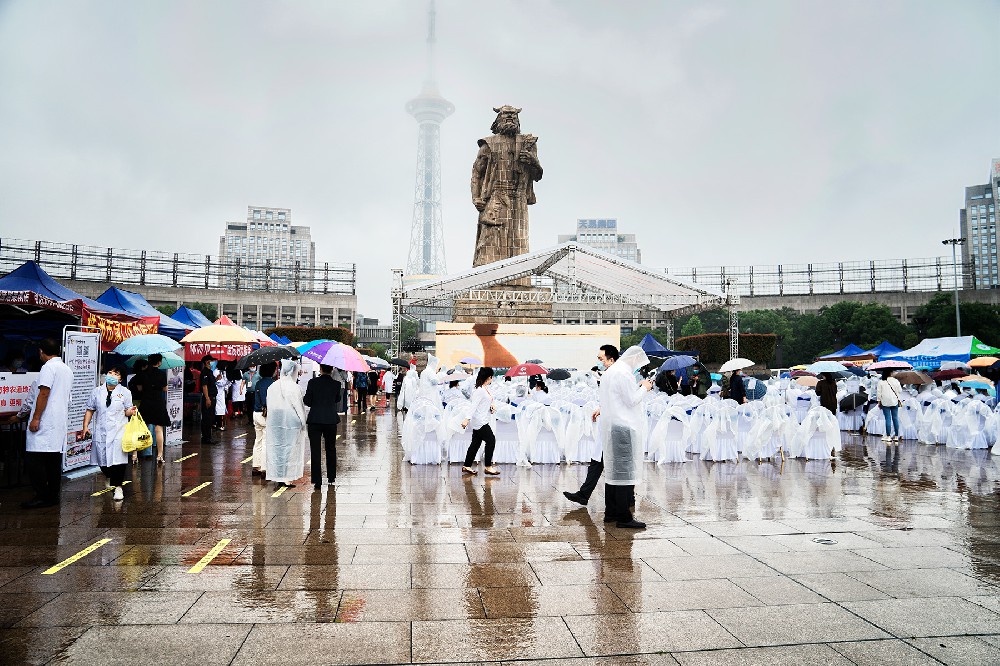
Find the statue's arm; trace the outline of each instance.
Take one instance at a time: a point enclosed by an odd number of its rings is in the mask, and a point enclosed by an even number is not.
[[[484,182],[489,156],[489,147],[485,142],[481,142],[479,151],[473,165],[472,171],[471,186],[472,197],[475,207],[481,212],[484,208],[486,203],[483,197]]]

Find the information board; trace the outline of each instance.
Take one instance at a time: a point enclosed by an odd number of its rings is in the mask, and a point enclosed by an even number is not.
[[[170,424],[166,429],[165,439],[167,443],[179,443],[183,441],[183,434],[184,380],[184,367],[179,367],[166,369],[167,379],[167,396],[166,400],[167,410],[170,420]]]
[[[39,372],[21,373],[0,372],[0,416],[8,416],[18,412],[24,400],[28,397],[32,384],[37,380]]]
[[[98,381],[101,333],[75,330],[65,330],[63,344],[64,361],[73,374],[73,380],[68,411],[68,428],[63,459],[63,471],[90,464],[91,440],[76,442],[76,436],[82,427],[86,404]]]

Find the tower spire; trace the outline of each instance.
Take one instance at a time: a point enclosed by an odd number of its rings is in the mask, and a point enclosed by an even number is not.
[[[405,110],[418,121],[417,161],[414,204],[411,231],[411,240],[406,272],[407,276],[429,276],[447,274],[443,242],[443,225],[441,211],[440,154],[440,128],[442,121],[454,112],[454,106],[439,94],[435,80],[434,53],[436,41],[436,12],[434,0],[430,0],[428,8],[428,27],[426,43],[426,76],[420,95],[408,102]]]

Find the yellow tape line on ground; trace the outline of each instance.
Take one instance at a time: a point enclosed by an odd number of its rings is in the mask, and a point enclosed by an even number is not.
[[[244,464],[251,461],[253,459],[253,455],[250,456],[246,458],[241,461],[241,464]]]
[[[246,437],[248,433],[242,433],[244,434],[237,435],[232,439],[237,439]]]
[[[111,542],[111,538],[106,538],[98,541],[70,557],[42,572],[42,576],[56,573],[66,567],[81,559],[96,550],[100,548],[107,543]]]
[[[115,489],[114,485],[107,488],[91,494],[92,497],[101,495],[105,493],[113,491]],[[122,483],[123,486],[131,483],[132,482],[127,480]]]
[[[198,453],[193,453],[186,456],[179,458],[174,461],[175,463],[179,463],[183,461],[199,455]]]
[[[230,543],[231,539],[222,539],[203,557],[187,572],[193,574],[201,572],[203,568],[207,565]]]
[[[271,496],[273,498],[279,497],[281,495],[287,490],[288,486],[282,486],[282,487],[275,491]]]
[[[356,419],[352,419],[351,423],[354,424],[356,423]]]
[[[204,488],[212,484],[212,481],[207,481],[182,494],[182,497],[188,497],[194,494]]]

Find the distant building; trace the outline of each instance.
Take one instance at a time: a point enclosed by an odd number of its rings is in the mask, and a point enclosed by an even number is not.
[[[220,286],[269,290],[293,290],[297,281],[299,286],[312,283],[315,277],[315,245],[311,240],[310,226],[293,226],[291,209],[249,206],[246,222],[227,222],[225,235],[220,238],[220,257],[227,267],[220,279]],[[239,260],[239,272],[234,266]]]
[[[391,343],[391,325],[380,325],[378,318],[368,318],[358,314],[355,324],[356,346],[361,347],[371,347],[372,344],[381,344],[388,347]]]
[[[573,235],[561,235],[557,238],[559,243],[570,242],[577,242],[635,263],[641,263],[641,252],[637,245],[635,234],[618,234],[617,219],[577,219],[577,233]]]
[[[959,211],[961,232],[966,241],[962,248],[963,261],[973,266],[971,279],[974,284],[965,286],[980,289],[1000,288],[1000,275],[998,275],[998,252],[996,222],[996,203],[1000,194],[1000,158],[994,158],[991,164],[990,177],[985,184],[969,186],[965,188],[965,207]]]

